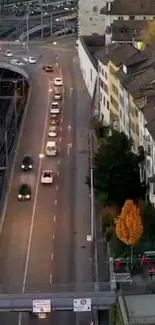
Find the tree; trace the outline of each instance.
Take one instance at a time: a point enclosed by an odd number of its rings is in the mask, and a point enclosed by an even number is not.
[[[147,21],[146,26],[142,31],[142,39],[145,45],[149,45],[155,41],[155,20],[151,20],[153,21]]]
[[[104,194],[104,197],[106,197],[106,203],[113,202],[122,207],[126,199],[133,199],[141,197],[141,187],[139,173],[139,169],[137,157],[131,150],[132,143],[123,132],[113,131],[112,135],[107,138],[105,143],[98,148],[98,152],[95,156],[94,163],[94,188],[96,192],[99,196]],[[87,182],[89,185],[89,176]]]
[[[147,204],[145,203],[144,202],[142,207],[141,205],[141,212],[144,228],[144,238],[145,242],[147,241],[149,245],[152,241],[154,244],[155,240],[155,210],[154,206],[150,203],[148,202]]]
[[[143,233],[143,226],[141,221],[140,212],[140,208],[131,200],[127,200],[123,206],[121,214],[117,217],[116,222],[116,233],[118,238],[126,244],[129,245],[133,246],[134,245],[138,242],[141,237]]]

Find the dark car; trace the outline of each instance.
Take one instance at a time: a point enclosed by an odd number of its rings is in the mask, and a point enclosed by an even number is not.
[[[26,184],[21,184],[18,191],[18,200],[30,200],[31,198],[31,189],[30,185]]]
[[[52,125],[58,125],[59,123],[59,122],[58,118],[54,115],[52,114],[50,118],[49,119],[49,124]]]
[[[53,66],[51,65],[44,65],[43,68],[44,71],[47,72],[53,72],[54,70]]]
[[[28,155],[24,155],[21,165],[21,169],[25,171],[31,170],[33,167],[33,159],[31,155],[27,154]]]

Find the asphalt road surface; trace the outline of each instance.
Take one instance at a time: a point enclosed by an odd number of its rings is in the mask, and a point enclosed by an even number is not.
[[[58,44],[58,50],[55,46],[42,49],[37,49],[36,52],[42,53],[36,64],[29,67],[33,81],[25,122],[16,158],[14,174],[5,215],[5,220],[0,240],[0,291],[12,293],[31,292],[48,292],[89,291],[91,285],[85,284],[92,281],[91,243],[87,241],[87,236],[90,232],[89,202],[88,189],[84,182],[88,169],[88,154],[87,147],[88,125],[90,114],[90,100],[87,94],[80,72],[76,50],[69,41],[69,48]],[[53,88],[53,80],[54,76],[63,76],[63,96],[57,143],[58,152],[57,157],[47,157],[39,158],[40,153],[45,155],[45,149],[48,138],[47,134],[49,126],[48,122],[49,116],[49,104],[52,99],[52,92],[48,91]],[[0,314],[0,324],[6,325],[53,324],[61,325],[88,324],[92,317],[91,313],[80,313],[77,318],[76,313],[66,312],[54,312],[44,320],[26,314]],[[31,184],[32,190],[32,198],[30,202],[18,202],[17,197],[18,189],[20,182],[27,182]],[[21,158],[27,153],[33,154],[35,164],[32,172],[23,173],[20,169]],[[53,186],[43,186],[40,182],[42,169],[51,168],[56,174]],[[47,74],[43,72],[42,65],[46,63],[54,64],[58,53],[60,54],[58,66],[53,74]]]

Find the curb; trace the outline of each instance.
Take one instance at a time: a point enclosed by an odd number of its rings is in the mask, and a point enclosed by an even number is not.
[[[32,89],[32,85],[30,83],[30,87],[28,95],[27,100],[25,107],[25,112],[22,121],[18,137],[17,145],[15,150],[15,154],[14,156],[12,165],[9,178],[8,181],[9,185],[7,189],[4,201],[4,206],[2,210],[1,220],[0,221],[0,235],[1,235],[5,218],[6,211],[9,197],[10,192],[13,180],[14,173],[16,160],[19,147],[21,139],[21,136],[22,134],[25,121],[27,115],[28,107],[29,102]]]

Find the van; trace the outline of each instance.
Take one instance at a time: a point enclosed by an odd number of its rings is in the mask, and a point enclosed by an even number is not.
[[[46,145],[46,155],[49,156],[56,156],[57,151],[56,148],[56,142],[54,141],[48,141]]]

